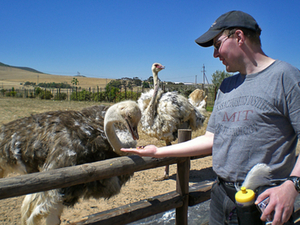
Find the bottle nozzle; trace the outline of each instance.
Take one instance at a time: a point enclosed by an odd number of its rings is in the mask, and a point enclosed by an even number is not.
[[[247,187],[241,187],[241,190],[243,194],[246,194],[247,193],[246,188]]]

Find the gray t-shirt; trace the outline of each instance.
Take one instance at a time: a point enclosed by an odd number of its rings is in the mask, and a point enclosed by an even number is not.
[[[266,69],[256,74],[244,75],[238,74],[228,78],[224,79],[220,87],[211,117],[208,124],[207,131],[214,133],[213,156],[213,168],[217,175],[228,181],[242,181],[252,167],[258,163],[265,163],[271,167],[273,178],[283,178],[288,176],[293,168],[295,163],[295,149],[300,133],[300,73],[298,69],[285,62],[277,60]]]

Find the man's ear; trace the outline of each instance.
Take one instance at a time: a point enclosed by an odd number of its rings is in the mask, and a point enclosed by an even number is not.
[[[242,30],[236,30],[235,34],[237,42],[239,46],[243,45],[245,41],[245,36]]]

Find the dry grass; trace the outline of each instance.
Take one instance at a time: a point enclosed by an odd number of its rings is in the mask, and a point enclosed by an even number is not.
[[[40,113],[48,111],[63,110],[80,110],[83,108],[91,106],[97,104],[101,104],[110,105],[111,103],[84,102],[72,101],[62,101],[46,100],[23,98],[18,98],[0,97],[0,125],[7,123],[13,120],[28,116],[32,114]],[[149,141],[151,139],[151,143],[160,146],[164,146],[166,142],[160,141],[155,138],[151,138],[144,134],[140,131],[140,139],[137,145],[146,145]],[[200,135],[204,134],[207,125],[208,119],[206,119],[203,128],[197,131],[192,133],[192,138],[196,137]],[[176,143],[177,141],[173,142]]]
[[[97,104],[98,103],[92,102],[88,102],[66,101],[42,100],[38,99],[20,98],[0,98],[0,125],[11,121],[20,118],[24,117],[29,116],[33,114],[49,111],[62,110],[79,110],[86,107]],[[108,105],[110,103],[100,103]]]
[[[13,87],[17,89],[24,87],[21,83],[23,84],[27,81],[35,83],[53,83],[51,82],[60,83],[66,83],[71,85],[71,82],[74,76],[69,76],[51,75],[47,74],[30,72],[25,70],[14,68],[0,66],[0,88],[9,89]],[[90,88],[97,88],[98,85],[100,88],[104,88],[111,79],[101,78],[78,77],[76,77],[79,82],[79,86],[86,89]]]

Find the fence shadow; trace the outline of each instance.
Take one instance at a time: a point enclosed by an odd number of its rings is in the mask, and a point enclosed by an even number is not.
[[[212,181],[216,179],[216,175],[212,168],[213,167],[208,167],[210,168],[206,168],[199,170],[190,170],[189,181],[195,183],[203,181]],[[169,179],[176,180],[176,174],[172,174],[169,178]]]

